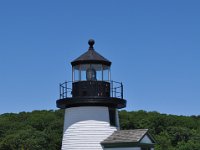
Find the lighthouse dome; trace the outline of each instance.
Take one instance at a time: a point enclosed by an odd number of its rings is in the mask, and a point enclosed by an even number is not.
[[[72,66],[78,65],[81,64],[86,64],[90,63],[97,64],[103,64],[109,66],[111,65],[111,62],[107,59],[94,50],[93,44],[94,46],[95,42],[93,39],[91,39],[88,41],[89,47],[88,51],[83,54],[71,62]]]

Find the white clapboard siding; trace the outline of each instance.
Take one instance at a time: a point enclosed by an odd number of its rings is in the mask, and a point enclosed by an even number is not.
[[[69,108],[65,110],[64,127],[62,145],[62,150],[103,150],[103,149],[100,143],[101,142],[109,136],[115,131],[117,130],[117,128],[112,126],[110,126],[109,116],[109,112],[107,107],[95,106],[84,106],[82,107],[75,107]]]

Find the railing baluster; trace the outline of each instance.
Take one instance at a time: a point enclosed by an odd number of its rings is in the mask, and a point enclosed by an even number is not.
[[[64,99],[65,98],[70,97],[70,95],[72,91],[72,84],[69,85],[69,83],[72,83],[72,81],[67,82],[66,80],[64,83],[60,83],[59,86],[59,90],[60,94],[59,92],[60,96],[59,94],[60,98],[60,99]],[[67,93],[70,92],[70,94]]]
[[[68,94],[67,88],[68,90],[67,86],[67,82],[65,82],[65,98],[67,98],[67,92]]]
[[[60,83],[59,89],[60,95],[60,100],[62,98],[61,95],[61,85]]]
[[[62,98],[64,98],[64,86],[62,84]]]
[[[113,91],[114,93],[113,86],[113,80],[112,83],[112,98],[113,96]]]
[[[116,98],[116,86],[114,89],[115,96]]]
[[[121,81],[121,97],[123,100],[123,85]]]
[[[63,88],[61,83],[61,98],[63,98]]]

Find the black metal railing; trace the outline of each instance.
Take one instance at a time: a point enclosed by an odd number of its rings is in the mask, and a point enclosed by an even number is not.
[[[60,92],[60,99],[67,98],[67,97],[71,97],[72,93],[72,81],[67,81],[65,82],[61,84],[60,84],[59,88]]]
[[[112,81],[110,81],[110,97],[119,98],[123,99],[123,86],[122,82]],[[71,97],[72,97],[72,81],[67,81],[65,82],[61,84],[60,83],[59,89],[60,87],[60,99]]]
[[[123,99],[123,86],[122,82],[113,81],[109,82],[111,83],[111,88],[110,86],[111,92],[111,97],[114,97]]]

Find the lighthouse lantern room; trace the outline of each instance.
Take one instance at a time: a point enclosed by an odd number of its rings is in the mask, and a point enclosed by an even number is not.
[[[119,128],[118,109],[124,108],[126,105],[126,101],[123,97],[123,86],[121,82],[115,82],[111,80],[111,74],[110,72],[111,62],[105,58],[95,51],[93,46],[96,42],[93,40],[88,40],[89,47],[88,51],[83,54],[75,60],[71,62],[72,68],[72,82],[66,82],[60,85],[60,97],[57,101],[57,107],[65,110],[64,124],[63,133],[62,146],[62,150],[102,150],[103,148],[101,142],[118,130]]]

